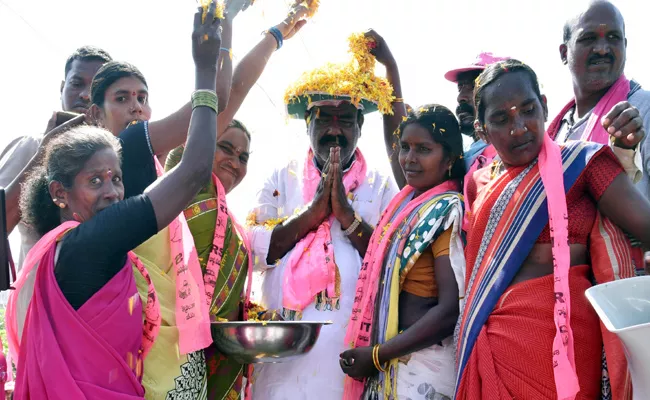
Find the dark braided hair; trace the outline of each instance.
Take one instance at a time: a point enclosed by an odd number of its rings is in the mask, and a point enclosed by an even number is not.
[[[426,129],[429,133],[434,141],[443,147],[445,154],[452,162],[451,174],[447,175],[450,179],[454,179],[462,181],[465,174],[465,166],[463,160],[463,141],[459,123],[454,114],[447,108],[441,105],[435,104],[428,104],[417,108],[408,114],[408,116],[401,123],[396,133],[400,138],[402,133],[407,126],[411,124],[416,124]]]
[[[103,65],[96,73],[91,84],[91,103],[96,105],[102,107],[105,101],[105,96],[106,92],[110,86],[121,78],[130,77],[134,77],[138,79],[147,87],[148,87],[147,83],[143,75],[138,68],[131,64],[124,62],[112,61]]]
[[[524,72],[529,78],[533,89],[540,102],[543,103],[543,97],[541,93],[536,73],[527,65],[515,59],[507,60],[491,64],[479,75],[476,81],[474,92],[474,97],[475,107],[477,111],[477,118],[480,124],[485,124],[485,113],[486,107],[483,101],[483,95],[486,88],[505,74],[517,72]]]
[[[73,128],[54,139],[47,145],[45,157],[43,164],[32,172],[23,186],[20,201],[20,207],[23,221],[37,232],[41,236],[60,225],[61,221],[60,209],[54,203],[49,191],[50,182],[56,181],[60,182],[66,190],[71,190],[75,178],[83,168],[86,162],[98,151],[111,147],[120,156],[121,148],[118,139],[104,129],[85,125]]]

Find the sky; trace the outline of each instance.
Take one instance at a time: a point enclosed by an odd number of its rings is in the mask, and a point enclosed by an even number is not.
[[[455,110],[457,88],[442,77],[446,71],[469,64],[481,50],[514,57],[528,64],[536,71],[549,102],[550,115],[554,116],[572,95],[571,78],[559,55],[563,22],[585,6],[586,1],[545,0],[540,1],[500,0],[322,0],[319,12],[299,33],[274,54],[258,83],[251,91],[236,117],[245,123],[252,133],[251,154],[247,177],[228,197],[229,206],[241,221],[254,204],[257,192],[273,167],[284,165],[291,156],[303,160],[308,148],[304,121],[287,119],[283,102],[284,91],[302,72],[330,62],[347,62],[347,36],[373,28],[385,38],[399,66],[405,101],[413,106],[436,102]],[[116,59],[132,63],[141,70],[148,81],[154,120],[163,118],[187,103],[194,88],[194,74],[190,39],[196,0],[56,0],[0,0],[0,110],[1,116],[0,149],[17,136],[42,134],[53,111],[60,110],[60,85],[63,78],[65,59],[81,45],[94,45],[105,49]],[[282,21],[288,9],[288,0],[256,0],[254,5],[235,18],[233,40],[234,66],[261,38],[261,32]],[[628,42],[626,75],[650,86],[650,55],[643,51],[644,26],[647,22],[643,2],[632,0],[614,1],[625,17]],[[359,145],[370,165],[389,173],[390,169],[384,149],[381,116],[376,113],[366,117]],[[375,73],[383,75],[384,69],[378,66]]]

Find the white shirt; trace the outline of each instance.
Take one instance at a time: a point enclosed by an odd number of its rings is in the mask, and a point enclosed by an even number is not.
[[[274,364],[255,364],[253,379],[253,398],[263,400],[329,400],[342,398],[343,393],[344,375],[339,364],[339,354],[349,348],[343,341],[353,305],[356,286],[362,258],[341,229],[340,223],[336,220],[330,227],[336,263],[339,269],[341,280],[341,290],[340,309],[331,311],[317,311],[313,303],[304,309],[302,321],[332,321],[333,325],[323,326],[315,346],[308,354],[290,362]],[[302,193],[303,161],[294,161],[287,166],[274,172],[266,182],[258,197],[258,203],[254,210],[257,223],[291,215],[306,208]],[[248,227],[256,269],[262,269],[262,304],[269,309],[282,309],[282,285],[285,267],[291,252],[287,253],[276,265],[268,266],[266,262],[272,230],[263,226]],[[377,224],[382,213],[398,190],[393,178],[385,176],[373,169],[367,168],[366,180],[353,192],[352,207],[364,221],[372,226]]]
[[[28,136],[24,136],[15,140],[7,146],[0,157],[0,186],[6,188],[20,173],[37,152],[41,139],[40,137]],[[27,254],[41,237],[21,221],[17,226],[21,239],[21,245],[17,260],[13,257],[17,273],[21,270],[23,262]],[[0,292],[0,304],[6,304],[8,297],[8,292]]]

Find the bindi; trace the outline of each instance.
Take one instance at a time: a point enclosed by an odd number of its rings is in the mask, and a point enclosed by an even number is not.
[[[107,176],[110,178],[114,177],[113,176],[113,172],[110,168],[107,172]]]
[[[606,33],[607,25],[605,24],[600,24],[597,30],[597,33],[600,38],[604,38]]]
[[[134,97],[138,96],[137,95],[137,94],[134,90],[131,95]]]

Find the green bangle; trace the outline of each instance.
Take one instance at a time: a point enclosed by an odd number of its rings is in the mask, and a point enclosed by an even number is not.
[[[191,97],[192,109],[199,107],[208,107],[212,109],[216,112],[218,112],[218,98],[216,92],[212,90],[201,89],[194,92]]]

